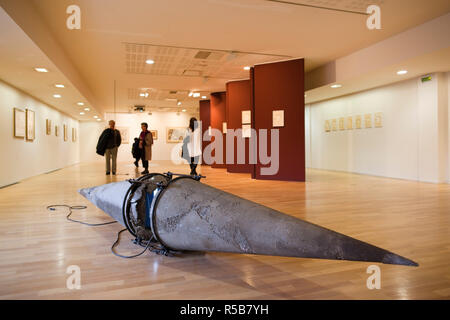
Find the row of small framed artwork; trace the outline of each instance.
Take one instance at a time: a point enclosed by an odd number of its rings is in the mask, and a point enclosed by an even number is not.
[[[52,122],[50,119],[46,119],[46,133],[47,135],[51,135],[52,133]],[[68,139],[68,129],[67,125],[63,124],[63,133],[64,141],[67,141]],[[76,128],[72,128],[72,142],[76,142],[77,140],[77,132]],[[54,129],[55,133],[55,136],[58,137],[59,135],[59,126],[55,125]]]
[[[14,127],[14,137],[19,138],[24,138],[28,141],[35,141],[35,111],[28,109],[23,110],[18,108],[14,108],[14,121],[13,119]],[[46,134],[49,135],[51,134],[51,130],[52,126],[51,121],[52,120],[46,119]],[[76,128],[72,128],[72,141],[76,143],[77,135]],[[64,141],[68,141],[67,125],[63,125],[64,133]],[[59,127],[55,125],[55,136],[59,136]]]
[[[354,116],[342,117],[334,119],[325,120],[325,132],[338,131],[338,129],[341,131],[346,130],[363,129],[362,123],[363,123],[362,119],[362,115],[358,115]],[[375,113],[373,119],[371,114],[364,114],[364,128],[368,129],[373,127],[377,128],[381,128],[383,125],[383,115],[380,111],[379,113]]]

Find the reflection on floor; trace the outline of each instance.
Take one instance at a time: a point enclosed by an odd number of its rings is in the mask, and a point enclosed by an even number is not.
[[[217,253],[192,252],[176,258],[147,253],[136,259],[120,259],[111,254],[110,248],[122,226],[116,224],[99,227],[90,227],[66,221],[64,211],[50,212],[45,207],[52,204],[87,205],[88,209],[75,212],[72,217],[90,222],[105,222],[111,219],[77,193],[77,189],[136,177],[138,173],[132,164],[120,163],[117,176],[105,176],[103,163],[85,163],[25,180],[18,184],[0,190],[0,299],[255,299],[448,299],[450,295],[450,277],[448,265],[450,258],[450,185],[440,185],[315,170],[307,170],[307,183],[250,180],[247,174],[229,174],[223,169],[201,168],[201,173],[208,177],[203,182],[237,195],[392,251],[418,262],[419,268],[379,264],[381,271],[381,290],[369,290],[366,285],[368,263]],[[67,268],[75,264],[81,268],[81,290],[70,290],[66,288]],[[151,162],[150,171],[189,173],[189,166],[174,166],[167,162]],[[125,235],[118,249],[121,254],[132,254],[140,250],[129,241],[132,237]]]

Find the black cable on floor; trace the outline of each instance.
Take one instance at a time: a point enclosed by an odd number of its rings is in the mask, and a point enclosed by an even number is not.
[[[69,209],[69,213],[66,217],[67,220],[85,225],[90,226],[100,226],[112,224],[117,223],[117,221],[113,221],[104,223],[93,224],[80,221],[72,219],[70,217],[73,211],[71,210],[82,210],[87,208],[87,206],[79,206],[59,205],[49,205],[48,207],[47,205],[47,210],[55,211],[57,207],[64,207]]]
[[[148,240],[147,245],[146,245],[144,250],[141,252],[135,255],[127,256],[121,255],[115,252],[114,247],[118,244],[120,240],[120,236],[122,232],[127,230],[127,228],[124,229],[118,232],[117,239],[114,243],[111,248],[112,253],[116,256],[123,258],[127,258],[128,259],[137,257],[146,252],[149,247],[152,239]]]

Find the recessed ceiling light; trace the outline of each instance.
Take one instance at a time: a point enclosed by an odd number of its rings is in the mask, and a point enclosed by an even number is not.
[[[54,94],[53,97],[56,98],[61,98],[61,95],[59,94]]]
[[[99,119],[98,117],[97,121],[101,121],[100,117]]]
[[[39,68],[35,68],[35,69],[37,72],[41,72],[45,73],[49,71],[45,68],[37,67]]]
[[[145,93],[140,93],[140,95],[141,97],[145,97]]]
[[[81,106],[85,105],[84,104],[83,102],[78,102],[77,104]]]
[[[339,84],[335,84],[330,87],[332,88],[339,88],[343,86]]]
[[[180,106],[180,105],[183,103],[179,102],[176,104]]]
[[[55,87],[59,88],[63,88],[66,87],[62,84],[55,84]]]
[[[80,115],[84,115],[86,113],[84,112],[80,112]]]
[[[246,70],[250,70],[250,66],[246,66],[242,69]]]
[[[155,63],[154,60],[148,59],[147,61],[146,59],[146,64],[150,64],[150,65]]]
[[[403,75],[408,73],[408,71],[406,70],[401,70],[396,73],[399,75]]]
[[[190,97],[193,96],[193,92],[190,92],[188,96]]]
[[[90,111],[90,108],[84,108],[85,111]]]
[[[186,109],[183,109],[182,112],[186,112]]]
[[[202,96],[202,99],[206,99],[208,97],[206,96]]]
[[[97,119],[99,117],[96,115],[92,117],[96,118],[94,119]]]
[[[200,93],[193,93],[193,97],[195,98],[200,97]]]

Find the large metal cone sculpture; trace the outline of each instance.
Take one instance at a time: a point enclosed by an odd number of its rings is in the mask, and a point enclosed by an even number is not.
[[[230,252],[240,253],[309,258],[361,261],[412,266],[419,266],[415,262],[383,249],[322,227],[285,214],[204,184],[191,178],[176,178],[162,191],[154,204],[152,222],[152,230],[155,237],[166,247],[175,250]],[[124,226],[122,208],[130,182],[124,181],[80,190],[81,194]]]

